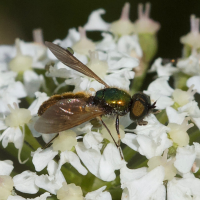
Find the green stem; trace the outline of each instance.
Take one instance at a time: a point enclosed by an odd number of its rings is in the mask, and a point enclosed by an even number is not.
[[[141,88],[143,84],[144,80],[146,76],[146,72],[148,67],[148,63],[143,63],[143,68],[142,66],[143,70],[142,68],[143,72],[142,75],[138,76],[135,76],[131,84],[130,89],[130,94],[132,95],[139,91],[140,91]]]

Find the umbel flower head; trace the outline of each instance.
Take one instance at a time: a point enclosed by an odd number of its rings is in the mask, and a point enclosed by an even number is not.
[[[18,159],[21,165],[19,170],[14,168],[17,164],[7,160],[0,160],[0,199],[5,200],[45,200],[49,197],[61,200],[109,200],[113,199],[132,200],[177,200],[200,199],[200,182],[199,178],[200,156],[199,132],[200,128],[200,112],[198,98],[200,87],[199,49],[198,45],[199,25],[199,19],[191,16],[191,33],[180,40],[190,49],[189,57],[180,59],[174,67],[171,63],[163,64],[163,59],[159,58],[154,62],[150,71],[156,71],[158,75],[150,84],[146,77],[146,70],[156,51],[157,45],[156,34],[161,25],[150,18],[150,4],[146,3],[144,11],[141,3],[138,7],[138,18],[134,23],[129,19],[130,3],[125,3],[119,20],[108,23],[104,22],[100,16],[106,12],[102,9],[92,12],[86,25],[77,29],[73,28],[69,30],[67,35],[63,40],[57,39],[52,42],[64,48],[63,54],[68,53],[64,50],[69,46],[74,50],[73,59],[78,62],[76,58],[90,69],[107,84],[102,84],[91,78],[63,64],[44,45],[41,30],[34,30],[34,42],[28,43],[17,39],[16,44],[10,47],[0,46],[0,140],[2,144],[0,158],[9,155],[9,159],[16,157],[17,153],[12,148],[18,149]],[[111,104],[105,97],[105,87],[117,88],[128,93],[141,92],[141,84],[143,84],[144,93],[150,97],[148,105],[144,105],[144,98],[138,98],[133,107],[138,113],[155,106],[159,113],[154,110],[146,115],[144,120],[148,124],[141,126],[131,120],[129,115],[115,117],[116,106],[109,116],[104,114]],[[55,128],[45,134],[38,132],[34,128],[35,122],[45,116],[38,116],[38,109],[45,107],[44,112],[49,119],[41,124],[52,128],[51,120],[63,118],[63,122],[54,124]],[[86,36],[86,30],[103,30],[102,39],[97,42]],[[102,109],[101,115],[94,119],[84,122],[81,110],[92,117],[96,111],[89,108]],[[43,90],[47,91],[49,95],[63,91],[71,93],[60,95],[54,95],[55,98],[49,98]],[[100,90],[103,94],[98,103],[94,101],[96,92]],[[73,128],[59,132],[58,127],[67,125],[72,124]],[[69,109],[65,109],[66,97],[70,104]],[[74,116],[75,102],[77,103],[78,114]],[[86,107],[78,105],[79,99],[85,103]],[[109,98],[113,98],[113,105],[115,101],[114,95],[110,94]],[[30,160],[21,162],[21,157]],[[47,88],[43,87],[46,80]],[[169,82],[175,79],[175,84]],[[73,92],[80,92],[74,96]],[[34,67],[40,69],[34,71]],[[23,198],[27,194],[29,198]]]

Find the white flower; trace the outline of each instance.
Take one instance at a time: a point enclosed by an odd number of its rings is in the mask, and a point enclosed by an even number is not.
[[[104,186],[94,191],[87,193],[85,197],[85,200],[112,200],[112,198],[109,192],[105,191],[104,192],[102,191],[106,189],[106,186]]]
[[[18,156],[19,162],[23,163],[20,158],[20,155],[23,144],[25,131],[25,124],[27,124],[28,125],[30,129],[34,130],[33,133],[37,135],[36,131],[33,128],[33,124],[32,115],[36,115],[36,110],[38,110],[41,103],[47,98],[45,94],[40,93],[36,93],[36,96],[39,98],[33,102],[33,103],[30,107],[30,109],[18,108],[17,104],[15,102],[14,104],[14,108],[13,108],[9,105],[10,112],[4,120],[0,120],[1,124],[0,130],[5,129],[6,129],[0,136],[0,141],[2,140],[3,147],[6,148],[9,142],[13,142],[16,148],[19,149],[18,154]]]
[[[5,161],[0,161],[0,175],[10,175],[10,174],[12,171],[14,167],[13,166],[13,162],[10,160],[3,160]]]
[[[175,159],[174,158],[167,160],[167,157],[168,149],[166,149],[163,154],[163,156],[159,156],[153,157],[148,161],[147,165],[149,166],[148,171],[150,171],[157,167],[158,166],[163,166],[165,171],[165,175],[164,180],[168,180],[168,181],[172,180],[175,176],[177,172],[176,167],[175,169],[174,163]]]
[[[35,184],[40,188],[42,188],[48,191],[53,194],[56,194],[58,190],[62,187],[62,183],[65,182],[65,179],[62,173],[58,168],[58,164],[54,161],[52,160],[48,163],[47,170],[49,175],[43,175],[37,176],[35,180]]]
[[[177,64],[177,68],[184,73],[190,75],[200,75],[200,62],[199,64],[200,55],[198,54],[195,51],[187,58],[179,60]]]
[[[170,87],[167,81],[168,81],[169,77],[162,77],[158,78],[149,85],[148,89],[143,92],[148,95],[149,95],[152,103],[156,101],[156,109],[164,109],[168,106],[170,106],[174,104],[174,102],[170,96],[171,96],[174,90]]]
[[[135,31],[140,34],[141,33],[147,33],[154,34],[160,29],[160,25],[159,23],[154,21],[149,17],[150,13],[150,5],[151,7],[150,3],[146,3],[145,10],[143,13],[143,4],[139,4],[138,7],[138,20],[136,20],[134,24],[135,26]]]
[[[39,148],[34,152],[32,152],[31,156],[33,157],[32,161],[35,167],[36,171],[40,171],[44,169],[48,164],[58,153],[58,152],[52,150],[51,146],[50,148],[48,148],[43,150],[40,148]]]
[[[91,132],[87,133],[84,137],[83,142],[79,142],[75,147],[78,155],[84,164],[92,174],[93,174],[97,177],[105,181],[111,181],[115,179],[116,177],[114,171],[121,168],[124,165],[125,161],[120,159],[122,158],[121,157],[119,151],[114,144],[109,143],[104,150],[102,156],[100,150],[102,146],[100,143],[103,139],[100,139],[100,135],[96,135],[95,132]],[[89,145],[87,144],[92,144],[93,141],[94,145]],[[91,133],[94,134],[93,138],[91,134]],[[90,136],[87,135],[90,134]]]
[[[156,156],[161,156],[164,150],[169,147],[172,146],[172,141],[168,138],[166,133],[169,129],[169,128],[165,126],[158,121],[155,116],[151,114],[147,117],[144,119],[149,123],[145,126],[137,126],[135,130],[130,130],[137,134],[130,133],[126,133],[124,139],[122,139],[122,142],[126,144],[131,148],[136,151],[138,151],[141,155],[145,155],[148,159],[153,157]]]
[[[27,96],[27,94],[25,90],[24,85],[20,82],[19,81],[15,82],[11,76],[11,80],[10,80],[7,85],[2,85],[4,86],[0,87],[0,111],[1,113],[5,113],[9,112],[9,107],[7,106],[8,104],[12,105],[14,103],[18,104],[20,102],[19,98],[23,98]],[[0,74],[0,80],[3,76],[7,76],[9,74],[5,72],[5,73]]]
[[[189,86],[189,88],[193,85],[194,85],[194,89],[199,93],[200,93],[200,76],[194,76],[188,79],[186,84],[188,88]]]
[[[134,169],[132,170],[127,168],[125,165],[120,171],[120,176],[123,192],[122,196],[122,200],[136,200],[141,199],[145,200],[150,199],[154,199],[153,197],[157,196],[160,197],[160,198],[154,198],[158,200],[159,200],[163,196],[165,196],[165,190],[163,190],[164,186],[162,185],[164,178],[165,174],[164,169],[162,166],[157,167],[151,171],[147,173],[147,168],[143,167],[144,168]],[[162,194],[159,194],[159,190],[162,190]]]
[[[43,75],[39,75],[32,70],[32,68],[35,64],[36,68],[39,65],[40,68],[44,68],[44,64],[38,64],[36,61],[41,58],[46,51],[46,47],[44,46],[39,45],[33,44],[27,44],[17,39],[16,42],[16,56],[12,59],[10,60],[9,64],[9,68],[13,71],[18,73],[19,74],[23,74],[23,79],[26,90],[28,94],[28,96],[32,97],[34,96],[34,92],[38,91],[40,87],[44,81]],[[40,46],[41,46],[43,52],[39,52],[41,51]],[[33,62],[35,61],[36,63]]]
[[[190,33],[189,33],[186,35],[181,37],[180,40],[182,44],[185,44],[196,49],[200,47],[200,41],[199,24],[199,18],[197,18],[193,15],[191,15],[190,19],[191,23],[190,21],[191,28]]]
[[[7,45],[1,45],[0,48],[0,71],[6,71],[8,68],[8,63],[13,56],[14,58],[15,52],[15,48],[13,46]]]
[[[111,23],[110,28],[109,26],[110,31],[114,33],[115,35],[120,36],[124,35],[128,35],[134,32],[134,26],[132,22],[130,21],[129,17],[130,5],[129,3],[125,3],[124,7],[123,7],[120,19]]]
[[[170,130],[168,130],[169,137],[171,138],[173,142],[177,144],[177,145],[181,147],[184,146],[188,145],[189,143],[189,136],[187,132],[186,131],[190,128],[194,126],[194,124],[188,124],[189,119],[187,118],[185,118],[181,124],[171,123],[168,124],[168,128],[169,126]]]
[[[154,72],[156,71],[158,75],[158,77],[165,76],[170,76],[179,71],[177,68],[173,67],[171,62],[168,63],[164,65],[162,65],[162,58],[157,58],[152,65],[150,70],[148,71],[150,72]]]
[[[171,107],[167,107],[166,110],[166,115],[167,113],[169,123],[171,123],[182,124],[182,123],[184,120],[187,114],[186,112],[180,113],[173,108]]]
[[[85,175],[86,175],[88,171],[86,169],[81,163],[79,158],[74,152],[70,151],[66,151],[68,150],[65,151],[60,154],[60,159],[58,165],[58,170],[60,170],[63,164],[67,163],[67,162],[71,164],[80,174]]]
[[[184,147],[178,147],[177,150],[176,156],[176,160],[174,164],[177,169],[183,174],[190,173],[196,173],[200,167],[200,145],[199,143],[195,143],[191,146],[188,145]]]
[[[14,186],[17,190],[22,192],[25,193],[33,194],[37,193],[39,189],[37,185],[35,184],[35,180],[37,176],[36,173],[29,171],[25,171],[13,177]]]
[[[73,147],[77,145],[76,133],[75,132],[71,130],[60,132],[59,135],[56,139],[54,139],[52,147],[42,150],[41,148],[37,149],[37,151],[33,153],[32,152],[33,159],[33,163],[36,169],[36,171],[40,171],[44,169],[52,160],[58,153],[58,151],[61,151],[60,155],[60,159],[58,164],[57,171],[61,170],[62,165],[66,163],[67,162],[74,166],[77,171],[82,174],[85,175],[87,174],[87,171],[82,165],[79,158],[74,152],[70,151]]]
[[[44,93],[39,92],[35,92],[36,100],[35,99],[29,107],[28,110],[30,110],[32,118],[31,119],[28,124],[27,124],[32,133],[34,137],[38,137],[41,136],[41,133],[37,132],[34,127],[35,123],[38,118],[38,115],[37,114],[39,109],[43,102],[47,100],[48,98],[49,100],[49,98],[46,93],[42,92]],[[46,133],[46,139],[49,141],[51,139],[51,135],[53,134],[49,134],[47,135]],[[46,143],[44,136],[45,134],[42,134],[43,139]]]
[[[177,108],[178,114],[183,113],[187,116],[191,118],[192,121],[196,124],[199,129],[200,127],[200,110],[197,103],[194,99],[194,95],[196,92],[196,90],[193,90],[193,86],[194,88],[193,84],[188,90],[189,91],[183,91],[179,89],[176,89],[173,94],[173,99],[174,97],[175,104],[174,104]]]
[[[89,51],[94,51],[95,49],[95,44],[90,40],[86,37],[86,33],[84,29],[80,27],[79,26],[80,40],[73,44],[72,48],[75,52],[79,54],[88,56],[89,55]]]
[[[193,177],[183,178],[175,178],[171,181],[168,182],[167,187],[167,199],[170,200],[180,200],[178,199],[185,200],[192,199],[196,200],[200,199],[200,191],[199,189],[200,185],[200,181],[197,177],[196,179],[193,175]]]
[[[17,75],[17,73],[12,71],[0,71],[0,87],[7,86],[11,83],[15,82],[15,79]]]
[[[143,54],[141,47],[138,40],[139,40],[137,35],[125,35],[121,37],[120,37],[117,43],[117,47],[118,51],[123,52],[133,57],[138,58],[142,58]]]
[[[107,31],[110,25],[104,21],[103,20],[101,17],[102,14],[105,14],[105,10],[103,9],[99,9],[94,11],[90,14],[88,21],[84,26],[85,30],[90,30],[88,31],[92,30],[90,31],[96,30]]]
[[[131,69],[137,66],[138,66],[138,61],[136,59],[129,56],[123,53],[113,51],[108,53],[107,58],[107,62],[106,64],[105,60],[99,60],[99,54],[95,52],[91,52],[90,57],[90,62],[88,63],[88,67],[90,68],[104,80],[108,85],[122,88],[127,90],[129,89],[130,79],[134,78],[134,73]],[[74,92],[81,91],[90,91],[90,88],[92,88],[96,91],[100,89],[102,89],[103,85],[98,82],[75,71],[76,70],[69,69],[68,71],[68,67],[62,68],[64,67],[56,69],[54,68],[50,68],[50,71],[45,75],[49,76],[67,78],[66,83],[67,84],[71,85],[75,85],[75,89]]]
[[[0,141],[2,140],[3,147],[6,148],[9,142],[13,142],[14,143],[16,148],[20,150],[19,151],[18,157],[20,161],[20,157],[19,157],[21,149],[22,149],[24,137],[24,125],[28,123],[29,122],[31,118],[31,114],[29,110],[28,109],[18,108],[18,107],[15,103],[14,105],[14,110],[9,104],[9,106],[11,113],[5,118],[5,122],[4,122],[7,128],[2,134],[0,137]],[[23,133],[20,128],[21,126],[23,130]]]

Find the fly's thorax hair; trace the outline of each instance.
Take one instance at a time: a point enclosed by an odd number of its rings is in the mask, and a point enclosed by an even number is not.
[[[46,101],[43,102],[38,111],[38,115],[40,116],[49,108],[55,104],[59,101],[63,99],[67,99],[82,98],[88,99],[91,96],[88,93],[84,92],[79,92],[75,93],[71,92],[65,92],[67,93],[57,94],[56,94],[52,96]]]

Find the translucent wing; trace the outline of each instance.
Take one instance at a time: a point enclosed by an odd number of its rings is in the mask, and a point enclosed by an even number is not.
[[[74,127],[96,117],[104,114],[103,110],[96,106],[88,105],[84,98],[75,98],[73,99],[64,99],[59,101],[55,104],[46,110],[40,118],[36,121],[35,126],[35,130],[42,133],[54,133],[63,131]]]
[[[45,44],[58,59],[59,60],[64,64],[73,69],[89,77],[93,78],[97,81],[102,84],[107,88],[109,88],[109,86],[99,77],[90,69],[85,65],[81,62],[75,57],[67,50],[66,50],[59,46],[50,42],[45,42]]]

